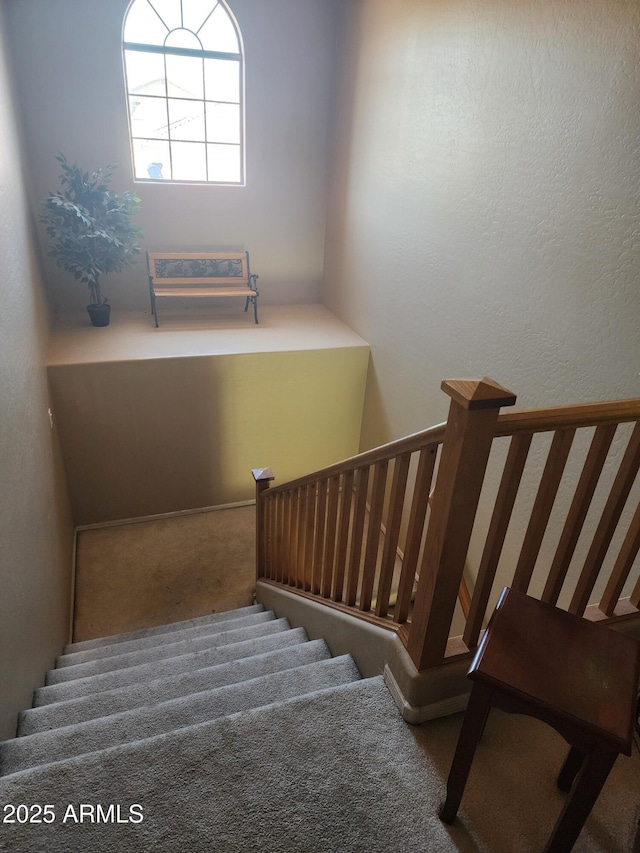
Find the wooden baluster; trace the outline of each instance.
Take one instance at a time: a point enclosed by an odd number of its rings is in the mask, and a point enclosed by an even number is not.
[[[367,494],[369,474],[369,465],[357,470],[355,500],[347,581],[347,586],[345,594],[345,603],[350,606],[355,606],[359,579],[363,536],[366,513]]]
[[[280,583],[286,584],[288,575],[287,566],[287,550],[286,523],[287,491],[278,493],[278,535],[279,547],[278,578]]]
[[[307,509],[305,522],[305,546],[304,575],[303,588],[306,590],[312,590],[313,570],[313,563],[315,540],[315,519],[317,499],[317,482],[306,486],[306,497]]]
[[[368,529],[364,563],[362,573],[362,583],[359,608],[364,611],[371,610],[371,605],[379,548],[388,466],[388,461],[384,460],[374,465],[374,475],[372,492],[370,504]]]
[[[288,497],[289,506],[288,515],[288,529],[287,548],[289,556],[288,564],[289,572],[289,585],[295,588],[297,584],[296,540],[297,534],[297,516],[298,502],[297,489],[289,490]]]
[[[273,549],[274,555],[274,565],[273,576],[276,581],[281,582],[283,574],[282,561],[283,561],[282,532],[282,493],[278,492],[275,496],[274,501],[274,545]]]
[[[581,532],[610,447],[617,427],[614,423],[613,425],[601,425],[596,429],[556,551],[542,597],[543,601],[555,605],[559,596]]]
[[[612,616],[621,594],[624,585],[628,577],[640,547],[640,504],[636,510],[611,573],[599,606],[600,610],[608,616]]]
[[[317,485],[317,500],[314,552],[314,559],[311,590],[314,594],[319,594],[321,589],[323,565],[324,559],[324,544],[326,521],[327,493],[327,480],[320,480]]]
[[[384,546],[377,592],[377,601],[375,610],[376,616],[386,616],[388,612],[390,595],[397,556],[397,551],[411,454],[405,454],[395,459],[386,529]]]
[[[430,490],[437,453],[437,446],[429,445],[422,448],[420,452],[407,531],[404,555],[393,621],[401,625],[406,622],[409,611],[421,544],[423,536],[426,513],[429,504]]]
[[[282,539],[283,561],[283,584],[292,585],[291,579],[293,571],[292,562],[292,557],[290,545],[291,541],[291,530],[290,526],[291,522],[292,492],[288,489],[283,495],[283,510]]]
[[[299,504],[298,521],[297,544],[297,584],[299,588],[305,589],[305,577],[307,526],[308,500],[307,495],[307,487],[302,485],[299,489]]]
[[[354,471],[348,471],[343,475],[340,499],[340,512],[336,548],[336,560],[331,596],[334,601],[342,602],[344,597],[344,581],[348,550],[349,534],[353,496]]]
[[[575,429],[556,431],[551,446],[538,490],[514,575],[511,587],[526,594],[549,520],[575,434]]]
[[[284,584],[288,584],[288,553],[287,555],[288,539],[287,528],[286,524],[287,518],[287,511],[288,495],[286,491],[279,494],[280,500],[279,516],[280,566],[280,582]]]
[[[291,508],[288,546],[290,557],[290,578],[289,582],[292,587],[298,587],[298,574],[299,570],[298,557],[298,516],[300,504],[299,489],[295,488],[290,494]]]
[[[640,465],[640,423],[637,423],[631,436],[604,509],[569,607],[570,612],[583,615],[596,582],[600,570]]]
[[[265,505],[266,501],[262,499],[263,494],[269,487],[270,482],[275,478],[270,468],[252,469],[252,475],[253,475],[256,487],[256,580],[266,576],[267,552],[269,538],[266,525],[265,512]]]
[[[336,540],[336,534],[338,518],[339,492],[339,475],[328,478],[327,514],[324,568],[322,578],[321,595],[326,598],[331,596],[335,562]]]
[[[463,614],[466,620],[470,612],[471,602],[471,594],[466,579],[462,576],[458,592],[458,600]]]
[[[265,532],[264,535],[265,559],[265,578],[272,579],[273,555],[273,543],[274,539],[273,532],[273,508],[275,504],[275,498],[267,494],[263,499],[264,525]]]
[[[631,594],[630,599],[631,604],[636,608],[640,609],[640,578],[639,578]]]
[[[463,641],[470,650],[476,647],[486,612],[497,568],[531,443],[532,434],[515,435],[511,440],[508,453],[479,567],[463,637]]]
[[[452,397],[444,439],[430,521],[427,530],[425,547],[408,640],[408,652],[418,670],[438,665],[443,660],[485,472],[500,406],[515,404],[515,395],[488,379],[478,381],[464,380],[444,381],[442,389]]]

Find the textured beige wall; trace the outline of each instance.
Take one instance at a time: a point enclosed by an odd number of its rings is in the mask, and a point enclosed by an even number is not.
[[[365,404],[362,446],[368,447],[445,420],[449,401],[439,389],[442,378],[491,376],[518,394],[518,406],[529,407],[640,396],[640,280],[639,64],[640,6],[635,0],[543,0],[482,2],[419,0],[354,0],[346,33],[325,266],[325,304],[371,344],[371,366]],[[535,497],[533,478],[523,485],[501,565],[506,583],[524,531],[524,512]],[[555,514],[538,563],[544,570],[560,532]],[[540,475],[546,440],[535,441],[528,468]],[[590,539],[582,537],[572,572],[577,571]],[[567,509],[570,492],[564,488],[557,503]],[[473,539],[470,563],[477,561],[479,540]],[[568,480],[575,485],[576,467],[571,456]],[[482,503],[480,517],[488,525],[487,505]],[[486,488],[496,491],[493,469]],[[611,466],[602,480],[611,483]],[[624,443],[616,439],[618,459]],[[594,529],[591,515],[584,533]]]
[[[3,3],[0,7],[0,249],[2,268],[0,279],[0,479],[2,494],[0,501],[0,681],[0,739],[14,735],[18,711],[31,705],[33,688],[42,684],[45,671],[51,667],[68,635],[71,557],[73,534],[55,434],[50,428],[47,410],[49,403],[44,358],[47,334],[46,305],[32,239],[21,174],[22,168],[3,44]]]
[[[354,0],[346,36],[325,267],[325,300],[328,307],[372,345],[372,366],[366,400],[363,445],[367,447],[445,419],[448,400],[439,390],[441,378],[490,375],[519,395],[518,405],[527,407],[640,395],[639,215],[640,165],[638,157],[640,70],[637,60],[640,25],[640,5],[634,0],[543,0],[482,2],[419,0]]]
[[[249,353],[51,366],[49,370],[76,524],[85,524],[251,500],[256,495],[250,469],[270,466],[280,483],[352,455],[358,450],[369,351],[366,345],[302,351]]]
[[[323,263],[331,92],[336,24],[342,3],[331,0],[229,0],[243,33],[246,61],[247,187],[135,185],[143,206],[137,221],[145,232],[144,249],[152,251],[243,247],[250,251],[253,270],[260,274],[261,298],[263,302],[319,302]],[[35,208],[59,180],[55,155],[59,150],[88,169],[114,162],[120,165],[113,184],[120,190],[133,186],[121,54],[122,23],[129,0],[30,0],[6,4],[10,37],[16,48],[13,59],[24,116]],[[148,312],[146,264],[143,258],[134,271],[106,278],[104,291],[116,308]],[[83,312],[87,299],[80,286],[47,260],[47,282],[52,288],[56,310],[67,313],[77,307]]]

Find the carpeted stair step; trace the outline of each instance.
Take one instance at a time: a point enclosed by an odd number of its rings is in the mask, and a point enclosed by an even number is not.
[[[40,765],[151,737],[250,709],[268,705],[359,680],[360,674],[351,656],[347,655],[256,678],[252,680],[184,696],[151,706],[147,706],[37,734],[13,739],[0,744],[0,775],[6,775]]]
[[[253,614],[249,614],[212,623],[211,622],[189,627],[167,634],[135,639],[103,646],[96,649],[67,653],[58,657],[56,661],[56,668],[62,668],[105,659],[156,648],[202,637],[206,637],[272,620],[276,617],[272,612],[262,611]]]
[[[159,678],[229,662],[252,655],[299,644],[308,638],[303,628],[291,629],[287,619],[278,619],[263,625],[263,631],[270,630],[254,639],[221,646],[127,668],[39,688],[34,691],[34,706],[38,706],[79,697],[87,694],[105,691],[129,685],[139,684]]]
[[[325,640],[305,641],[305,637],[301,635],[299,644],[226,663],[109,691],[87,695],[80,698],[57,702],[25,710],[20,715],[18,725],[18,736],[25,736],[117,713],[153,703],[166,701],[186,694],[199,692],[291,669],[311,663],[329,659],[331,655]]]
[[[172,642],[164,642],[151,648],[135,651],[52,670],[47,673],[45,684],[50,685],[123,669],[203,650],[256,638],[270,632],[272,623],[276,622],[274,612],[267,612],[248,617],[250,623],[220,631],[215,629],[213,633]],[[228,623],[229,626],[235,625],[236,619]]]
[[[26,823],[3,827],[0,849],[17,853],[113,853],[117,850],[202,853],[264,850],[272,853],[338,851],[353,852],[403,850],[421,853],[454,849],[449,829],[439,822],[434,804],[424,802],[422,787],[431,770],[427,758],[402,719],[380,676],[278,704],[193,726],[148,739],[24,771],[0,779],[0,803],[50,803],[55,818],[49,825]],[[119,806],[122,821],[92,823],[86,818],[81,825],[68,814],[71,803],[77,813],[79,803]]]
[[[189,619],[142,629],[68,644],[63,649],[63,654],[99,648],[106,645],[170,633],[190,627],[223,621],[230,618],[234,618],[264,611],[263,605],[258,604],[227,611],[223,611]]]

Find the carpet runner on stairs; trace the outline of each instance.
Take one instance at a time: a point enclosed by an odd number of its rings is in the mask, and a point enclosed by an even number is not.
[[[421,757],[380,677],[363,680],[351,656],[332,657],[324,640],[309,641],[303,629],[292,629],[288,622],[257,606],[170,625],[67,646],[43,687],[35,691],[34,707],[20,714],[17,738],[0,743],[0,799],[6,821],[0,826],[0,850],[15,851],[219,851],[339,851],[403,849],[422,850],[421,845],[404,846],[397,816],[378,821],[377,795],[398,797],[387,790],[390,781],[407,789],[407,769]],[[367,824],[379,834],[381,845],[361,833]]]

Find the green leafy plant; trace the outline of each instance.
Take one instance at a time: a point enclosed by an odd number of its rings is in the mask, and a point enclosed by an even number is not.
[[[131,217],[139,209],[140,199],[130,191],[120,194],[113,192],[109,187],[115,166],[110,165],[89,174],[60,154],[56,158],[62,166],[61,181],[62,191],[52,192],[44,202],[42,220],[53,243],[50,254],[59,266],[89,287],[91,304],[106,305],[107,301],[101,292],[100,277],[112,272],[120,272],[133,266],[140,249],[138,238],[142,236],[142,231],[131,223]]]

